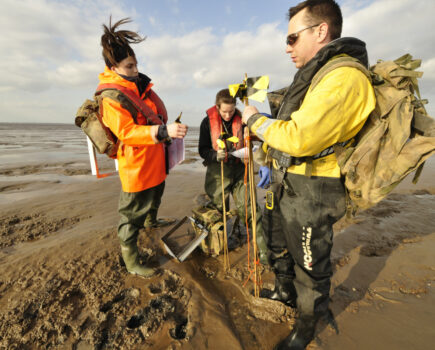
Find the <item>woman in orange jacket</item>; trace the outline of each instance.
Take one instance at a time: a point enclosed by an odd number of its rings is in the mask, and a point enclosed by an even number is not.
[[[110,87],[117,89],[128,89],[128,92],[132,92],[144,102],[146,112],[138,112],[116,89],[103,95],[101,106],[104,124],[109,128],[121,142],[117,155],[122,190],[119,201],[119,212],[121,217],[118,228],[118,236],[120,241],[123,260],[129,273],[150,277],[155,273],[154,269],[140,264],[138,260],[137,238],[140,229],[149,215],[155,216],[164,190],[166,174],[165,147],[164,142],[173,138],[183,138],[187,132],[187,125],[176,123],[166,125],[167,113],[164,104],[152,89],[151,79],[138,71],[136,56],[129,44],[142,42],[144,39],[135,32],[116,29],[121,25],[131,21],[127,18],[119,21],[112,26],[111,20],[108,27],[103,24],[104,32],[101,38],[102,52],[106,66],[104,72],[99,75],[100,83],[99,88]]]

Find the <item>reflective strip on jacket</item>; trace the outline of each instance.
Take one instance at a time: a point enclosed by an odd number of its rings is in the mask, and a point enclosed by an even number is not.
[[[163,182],[166,177],[164,144],[158,142],[156,137],[158,128],[158,125],[148,125],[144,116],[138,113],[137,118],[137,123],[135,123],[131,114],[118,102],[106,97],[103,100],[103,121],[118,138],[122,142],[117,154],[119,173],[123,191],[126,192],[139,192],[156,186]],[[103,84],[112,83],[121,85],[130,89],[139,96],[139,94],[136,84],[121,77],[106,66],[104,72],[99,75],[100,83]],[[157,113],[161,113],[150,99],[144,97],[151,88],[153,84],[149,84],[145,92],[141,97],[149,107]]]
[[[360,130],[375,107],[376,100],[373,88],[367,77],[359,69],[348,67],[340,67],[327,74],[313,90],[309,89],[299,109],[291,114],[291,120],[287,121],[272,119],[261,117],[251,126],[251,130],[271,147],[287,153],[295,157],[302,157],[315,155],[330,146],[338,142],[344,142],[354,137]],[[312,165],[312,176],[340,177],[340,170],[334,153],[325,157],[313,160]],[[299,165],[292,165],[286,170],[292,173],[304,175],[306,171],[306,162]]]

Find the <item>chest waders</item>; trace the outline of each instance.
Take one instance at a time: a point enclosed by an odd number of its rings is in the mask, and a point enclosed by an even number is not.
[[[298,348],[303,349],[313,339],[316,323],[320,318],[325,317],[332,322],[332,315],[328,309],[332,270],[330,259],[333,234],[332,225],[345,214],[345,190],[341,178],[311,176],[311,160],[333,153],[329,148],[311,157],[298,158],[277,150],[271,150],[270,154],[277,163],[279,168],[272,171],[272,187],[273,205],[271,210],[266,207],[264,217],[264,228],[269,241],[269,263],[276,276],[275,289],[264,296],[292,304],[295,300],[300,315],[290,335],[279,344],[277,349]],[[271,110],[276,119],[290,120],[291,114],[299,109],[311,84],[312,79],[319,69],[335,56],[345,54],[358,59],[367,66],[367,54],[364,43],[355,38],[342,38],[331,42],[320,50],[315,57],[297,72],[293,82],[288,89],[279,91],[272,97]],[[306,176],[286,172],[289,166],[306,163]]]

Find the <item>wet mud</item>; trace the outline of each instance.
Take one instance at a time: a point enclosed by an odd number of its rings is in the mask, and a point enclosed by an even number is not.
[[[248,263],[247,244],[230,252],[231,270],[225,274],[221,257],[209,259],[196,249],[182,264],[170,259],[160,239],[169,229],[140,230],[139,245],[142,262],[158,268],[158,274],[148,279],[128,274],[123,266],[116,234],[119,181],[115,176],[98,181],[89,176],[88,180],[75,183],[54,182],[38,184],[46,193],[31,195],[33,188],[31,183],[9,182],[0,186],[2,192],[20,196],[20,202],[0,203],[0,349],[271,349],[290,332],[297,315],[295,310],[278,302],[253,297],[252,263]],[[417,191],[405,191],[394,193],[375,207],[362,213],[352,220],[343,219],[336,224],[332,260],[334,274],[331,290],[331,307],[340,331],[338,335],[330,325],[320,323],[309,349],[429,349],[433,340],[435,261],[433,255],[435,244],[434,216],[435,192],[429,187]],[[204,174],[176,172],[168,177],[160,215],[181,218],[205,198],[199,195]],[[273,287],[273,274],[268,267],[259,266],[263,287]],[[18,168],[11,171],[16,175],[40,170]],[[407,329],[418,330],[418,339]],[[23,199],[23,194],[29,193],[29,200]]]

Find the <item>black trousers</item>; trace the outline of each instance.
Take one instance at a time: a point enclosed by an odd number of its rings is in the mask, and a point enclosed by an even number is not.
[[[332,225],[344,215],[346,207],[344,186],[340,178],[316,177],[309,177],[287,173],[282,185],[276,184],[276,174],[275,169],[272,174],[272,179],[274,191],[274,208],[270,210],[265,208],[263,219],[263,226],[269,250],[269,262],[276,275],[292,279],[297,292],[297,308],[302,315],[319,317],[326,312],[328,307],[332,270],[330,259],[330,255],[333,242],[333,234]]]

